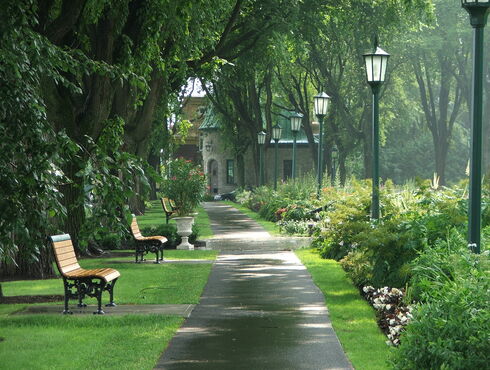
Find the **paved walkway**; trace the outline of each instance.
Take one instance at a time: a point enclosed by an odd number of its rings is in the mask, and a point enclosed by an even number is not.
[[[352,369],[331,326],[323,295],[315,285],[306,269],[291,251],[262,251],[222,252],[212,271],[200,302],[173,339],[155,368],[172,369],[279,369],[283,370],[312,369]],[[259,234],[264,239],[268,238],[257,224],[229,207],[218,204],[209,211],[214,231],[231,239],[236,238],[233,234],[232,225],[247,225],[251,228],[239,227],[240,238],[248,238],[251,244]],[[266,245],[261,242],[261,247],[265,249]],[[223,227],[220,220],[225,220]]]
[[[270,234],[259,224],[236,209],[221,202],[205,202],[203,206],[208,214],[210,219],[211,227],[214,235],[212,239],[239,239],[258,240],[271,238]]]

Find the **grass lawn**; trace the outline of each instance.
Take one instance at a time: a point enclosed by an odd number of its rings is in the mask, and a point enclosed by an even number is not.
[[[355,368],[359,370],[368,369],[377,370],[390,368],[387,362],[391,348],[384,343],[387,339],[377,326],[374,311],[362,297],[347,277],[341,267],[336,261],[322,259],[315,250],[303,249],[295,252],[311,274],[314,282],[324,294],[332,323],[346,353]]]
[[[212,266],[211,264],[205,264],[165,263],[158,265],[150,263],[140,264],[131,263],[133,257],[116,257],[110,258],[82,259],[80,263],[81,267],[89,269],[103,267],[110,267],[116,269],[122,274],[115,286],[115,301],[119,304],[134,304],[197,303],[203,289]],[[20,280],[1,283],[5,296],[22,295],[55,294],[63,294],[63,284],[61,279],[48,279],[44,280]],[[164,258],[173,259],[201,259],[214,260],[218,251],[191,251],[169,250],[164,252]],[[95,303],[96,299],[88,298],[87,303]],[[152,261],[153,255],[147,254],[148,260]]]
[[[151,207],[147,207],[145,214],[137,217],[138,224],[141,229],[148,227],[162,225],[166,222],[165,216],[159,199],[151,202]],[[209,219],[206,212],[202,206],[199,206],[197,210],[198,214],[195,218],[195,223],[199,229],[199,234],[198,239],[203,239],[210,238],[213,234],[211,228]],[[170,219],[169,223],[175,224],[174,220]]]
[[[170,340],[183,321],[181,317],[158,315],[131,315],[120,317],[91,316],[85,317],[43,315],[39,316],[31,315],[27,316],[0,317],[0,336],[5,339],[0,342],[0,369],[7,369],[152,369]]]
[[[257,213],[237,203],[230,201],[223,201],[224,203],[233,207],[237,209],[251,218],[261,225],[268,233],[274,236],[279,236],[281,235],[279,227],[273,222],[265,220]]]
[[[27,304],[0,304],[0,369],[81,369],[92,368],[151,369],[182,322],[184,318],[162,315],[132,315],[112,317],[107,316],[32,315],[12,316],[8,314],[23,309]],[[162,304],[166,303],[185,304],[197,303],[208,278],[212,265],[208,263],[202,264],[169,263],[159,264],[138,264],[123,262],[127,257],[132,261],[132,257],[115,256],[111,258],[84,259],[79,262],[83,268],[112,267],[120,271],[121,275],[115,287],[115,301],[119,304]],[[61,279],[2,282],[4,295],[63,294],[63,284]],[[217,251],[165,251],[165,258],[174,259],[214,259]],[[96,299],[85,299],[85,303],[96,304]],[[102,297],[105,304],[109,298],[105,292]],[[70,306],[76,304],[76,300],[70,300]]]

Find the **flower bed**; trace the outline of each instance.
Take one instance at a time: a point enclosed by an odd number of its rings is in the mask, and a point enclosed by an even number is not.
[[[400,343],[400,336],[403,331],[405,326],[409,323],[412,318],[412,307],[403,302],[404,293],[403,289],[385,287],[378,289],[371,286],[365,286],[362,290],[367,301],[376,309],[378,318],[378,325],[390,340],[386,342],[397,347]]]

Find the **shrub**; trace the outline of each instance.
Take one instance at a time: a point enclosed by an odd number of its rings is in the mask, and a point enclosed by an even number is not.
[[[401,338],[401,345],[393,361],[396,369],[487,369],[490,362],[490,312],[488,308],[490,287],[488,274],[480,274],[470,278],[458,278],[439,287],[439,294],[417,308],[413,314],[413,318]]]
[[[309,236],[312,224],[312,221],[280,221],[278,224],[280,228],[281,232],[290,235],[305,236]]]
[[[170,176],[163,181],[161,189],[165,195],[175,201],[178,215],[183,216],[191,214],[201,202],[205,193],[206,187],[206,178],[201,168],[190,161],[183,158],[178,158],[169,163]]]
[[[175,224],[165,224],[157,226],[146,227],[142,229],[142,234],[146,236],[157,235],[165,236],[168,240],[166,244],[165,243],[165,248],[170,249],[174,248],[181,243],[181,237],[177,233],[177,229]],[[192,227],[192,233],[189,237],[189,242],[194,243],[197,239],[199,235],[199,228],[195,223]]]
[[[412,262],[412,277],[409,284],[412,298],[421,301],[414,313],[412,322],[407,326],[406,333],[401,337],[402,345],[393,360],[396,368],[405,369],[435,368],[448,369],[479,369],[487,368],[490,361],[490,312],[487,305],[490,300],[490,263],[487,251],[480,255],[476,255],[468,251],[465,238],[454,229],[447,239],[439,241],[432,248],[428,248]]]
[[[344,258],[340,260],[340,264],[354,284],[356,286],[359,288],[372,284],[373,276],[373,266],[369,259],[364,251],[351,251]]]

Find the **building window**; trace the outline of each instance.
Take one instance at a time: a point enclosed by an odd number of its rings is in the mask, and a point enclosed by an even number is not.
[[[283,163],[283,180],[285,181],[292,177],[292,160],[284,160]]]
[[[235,184],[235,177],[234,175],[235,171],[234,164],[234,160],[226,160],[226,167],[227,181],[226,179],[227,184]]]
[[[203,152],[204,142],[204,136],[201,132],[199,135],[199,151]]]

